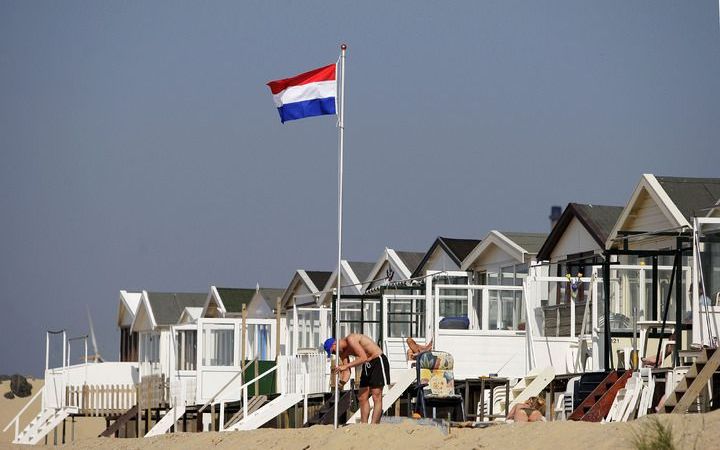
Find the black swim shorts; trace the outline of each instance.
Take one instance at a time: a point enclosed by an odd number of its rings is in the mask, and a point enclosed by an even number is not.
[[[382,355],[364,363],[362,367],[360,382],[360,387],[367,387],[376,388],[385,386],[390,384],[390,371],[389,362],[385,354]]]

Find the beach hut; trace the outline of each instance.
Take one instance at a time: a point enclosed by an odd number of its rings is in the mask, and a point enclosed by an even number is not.
[[[129,292],[121,289],[119,297],[117,320],[117,325],[120,331],[120,342],[119,361],[137,361],[138,355],[138,339],[137,332],[131,332],[131,327],[141,300],[142,292]]]
[[[454,353],[456,378],[462,379],[495,373],[507,376],[523,377],[529,369],[526,351],[525,333],[527,312],[523,294],[523,283],[539,249],[546,238],[547,233],[511,233],[492,230],[468,253],[457,272],[438,271],[435,278],[432,271],[426,271],[425,292],[430,309],[428,320],[428,335],[433,336],[436,349]]]
[[[331,324],[329,315],[330,309],[322,305],[320,299],[323,294],[323,290],[332,274],[328,271],[311,271],[300,269],[294,273],[288,286],[281,297],[281,303],[286,319],[285,355],[296,355],[299,349],[321,349],[322,340],[329,336]]]
[[[608,302],[605,329],[609,346],[605,356],[608,364],[619,365],[617,350],[627,349],[633,340],[659,328],[664,321],[666,334],[670,329],[674,334],[676,343],[673,358],[675,364],[679,363],[679,351],[693,344],[707,344],[718,333],[712,330],[717,314],[712,308],[706,308],[700,301],[700,291],[703,287],[706,295],[720,288],[720,280],[713,276],[720,264],[712,255],[717,250],[712,216],[720,196],[720,178],[669,177],[644,174],[638,182],[620,216],[611,231],[605,244],[607,257],[604,288]],[[644,338],[632,347],[639,348],[641,355],[655,352],[653,347],[643,348]],[[698,268],[698,253],[700,253],[702,272],[708,275],[702,287]],[[697,246],[693,241],[697,232],[701,235]]]

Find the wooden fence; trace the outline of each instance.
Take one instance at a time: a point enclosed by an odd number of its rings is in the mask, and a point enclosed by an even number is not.
[[[78,414],[90,416],[104,416],[121,415],[134,406],[139,405],[141,409],[157,408],[167,404],[169,396],[169,385],[162,376],[150,376],[142,378],[141,383],[134,385],[92,385],[66,386],[66,406],[71,407],[78,407]]]
[[[89,416],[105,416],[123,414],[137,403],[137,389],[135,385],[84,385],[80,386],[66,386],[66,398],[67,406],[78,408],[78,413]]]

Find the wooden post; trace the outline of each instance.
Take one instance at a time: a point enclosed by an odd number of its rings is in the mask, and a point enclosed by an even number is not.
[[[244,377],[244,372],[246,365],[246,359],[247,325],[247,311],[246,306],[247,305],[243,304],[241,313],[242,317],[242,321],[241,328],[242,332],[241,337],[241,369]]]
[[[142,415],[141,394],[141,384],[136,385],[136,401],[138,410],[136,418],[136,437],[139,438],[140,436],[140,424]]]
[[[259,375],[259,361],[257,357],[256,357],[254,361],[255,362],[254,367],[254,378],[256,378],[256,380],[254,386],[254,395],[259,395],[259,380],[257,379]]]
[[[212,402],[210,406],[211,412],[211,430],[209,431],[216,431],[215,426],[215,404],[213,403]]]
[[[148,377],[145,384],[146,387],[145,392],[145,405],[146,409],[145,426],[145,435],[150,429],[150,425],[151,403],[151,390],[152,378]]]
[[[275,351],[276,361],[280,354],[281,342],[281,299],[279,296],[276,300],[276,334]]]

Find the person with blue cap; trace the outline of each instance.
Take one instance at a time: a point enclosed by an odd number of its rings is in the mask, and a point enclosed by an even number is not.
[[[353,333],[337,341],[333,338],[328,338],[322,346],[330,358],[339,348],[340,360],[333,371],[339,375],[339,388],[341,389],[350,377],[350,368],[362,365],[358,396],[358,400],[361,413],[361,423],[368,423],[370,413],[369,396],[373,397],[373,404],[372,423],[379,423],[383,412],[382,405],[382,387],[390,384],[390,368],[388,359],[379,346],[369,337],[363,334]],[[350,356],[355,357],[351,363]]]

